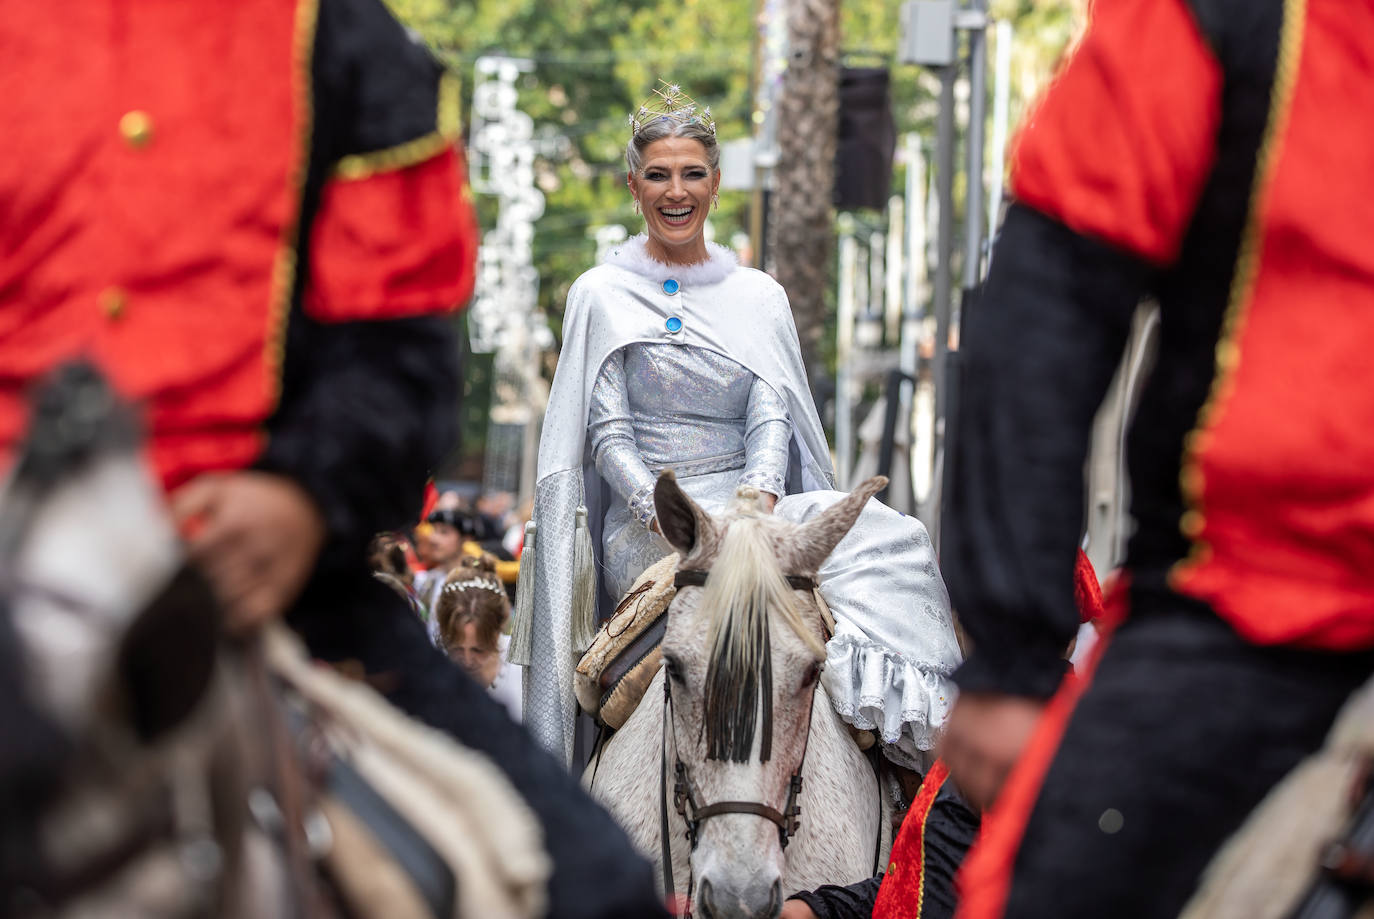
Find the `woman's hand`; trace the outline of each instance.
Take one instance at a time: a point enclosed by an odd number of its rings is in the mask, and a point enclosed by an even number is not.
[[[760,492],[760,497],[759,502],[761,507],[768,513],[772,513],[779,497],[769,492]]]

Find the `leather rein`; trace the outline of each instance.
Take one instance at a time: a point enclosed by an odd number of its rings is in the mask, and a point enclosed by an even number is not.
[[[802,755],[789,780],[788,793],[782,811],[761,802],[726,800],[703,805],[686,766],[680,756],[673,714],[671,686],[672,677],[664,672],[664,701],[660,780],[661,853],[664,890],[670,902],[676,899],[673,877],[671,844],[667,812],[668,736],[670,723],[673,731],[674,773],[673,804],[687,826],[686,836],[693,852],[699,843],[701,824],[708,819],[725,814],[744,814],[762,817],[778,825],[780,846],[784,849],[799,830],[801,809],[799,801],[803,783],[802,773],[809,744],[815,693],[819,678],[814,682],[807,710],[807,722]],[[677,571],[674,580],[676,590],[688,586],[705,587],[710,570]],[[819,585],[813,576],[786,575],[785,580],[795,590],[814,591]],[[689,917],[693,881],[689,880],[687,911]]]

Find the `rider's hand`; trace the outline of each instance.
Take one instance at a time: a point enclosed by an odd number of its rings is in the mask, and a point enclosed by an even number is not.
[[[788,900],[784,902],[779,919],[818,919],[813,910],[802,900]]]
[[[230,628],[244,631],[282,614],[303,588],[323,545],[326,532],[325,520],[311,497],[293,481],[279,475],[257,472],[203,474],[172,494],[172,511],[194,562],[199,565],[224,605]]]
[[[760,491],[760,505],[767,513],[772,513],[779,498],[770,492],[764,492]],[[786,912],[784,912],[782,917],[786,917]]]
[[[985,811],[992,806],[1012,767],[1021,754],[1042,713],[1045,703],[1039,699],[991,693],[961,693],[946,725],[939,753],[965,799],[978,810]]]

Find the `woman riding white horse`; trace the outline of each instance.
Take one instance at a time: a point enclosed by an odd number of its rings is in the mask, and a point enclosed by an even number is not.
[[[534,520],[538,532],[532,584],[518,592],[513,660],[526,664],[525,723],[543,744],[572,763],[575,713],[572,667],[599,619],[608,618],[621,596],[644,569],[672,551],[659,532],[652,495],[656,473],[671,467],[684,491],[710,512],[722,511],[739,485],[753,486],[779,514],[800,522],[837,500],[825,436],[810,394],[786,294],[766,273],[738,266],[728,249],[705,242],[703,230],[720,177],[714,121],[675,87],[668,86],[637,111],[627,152],[630,188],[645,217],[647,234],[630,240],[575,283],[566,301],[564,339],[541,439]],[[959,658],[931,545],[919,523],[873,503],[858,528],[867,535],[836,571],[836,589],[821,585],[840,623],[828,650],[827,689],[844,718],[862,729],[877,729],[889,755],[904,765],[919,767],[952,698],[947,678]],[[519,639],[521,620],[530,624],[528,649]]]
[[[685,491],[714,511],[721,511],[739,484],[754,485],[771,501],[786,494],[834,485],[826,442],[809,390],[793,321],[783,289],[765,273],[739,266],[729,249],[705,242],[704,229],[721,178],[714,120],[675,87],[666,87],[638,112],[627,149],[628,183],[648,232],[621,245],[604,264],[582,274],[569,292],[564,316],[563,341],[540,442],[534,521],[538,531],[533,590],[516,603],[534,603],[525,704],[526,724],[544,745],[571,762],[575,710],[570,669],[590,634],[644,569],[672,551],[656,530],[652,494],[656,474],[674,467]],[[583,576],[596,578],[594,590],[574,610],[574,581]],[[573,565],[578,534],[593,547],[584,567]]]
[[[890,800],[836,710],[821,674],[826,666],[825,616],[816,598],[817,573],[885,480],[872,479],[801,524],[763,512],[750,492],[723,518],[713,519],[665,473],[656,486],[656,507],[666,539],[681,555],[662,648],[664,666],[635,712],[605,746],[588,776],[594,795],[610,809],[645,853],[658,860],[666,889],[690,891],[697,914],[719,918],[773,917],[787,894],[825,884],[848,884],[877,874],[888,849]]]

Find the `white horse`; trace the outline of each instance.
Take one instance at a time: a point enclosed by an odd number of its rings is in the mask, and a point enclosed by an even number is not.
[[[27,441],[0,495],[0,915],[328,919],[336,915],[398,919],[530,919],[543,913],[548,865],[536,819],[487,759],[403,718],[371,690],[311,664],[280,627],[231,641],[221,633],[215,598],[187,559],[159,489],[140,460],[132,415],[93,367],[74,364],[41,390]]]
[[[242,695],[229,689],[245,677],[223,666],[216,604],[205,582],[189,568],[159,491],[139,460],[133,418],[94,369],[80,365],[66,368],[38,395],[29,436],[0,495],[0,661],[7,685],[0,697],[0,724],[28,726],[5,731],[0,814],[0,891],[24,891],[18,901],[0,902],[0,911],[81,916],[107,914],[176,916],[208,911],[231,916],[291,916],[296,877],[238,805],[266,772],[257,768],[266,743],[243,729]]]
[[[755,502],[740,500],[723,519],[713,520],[664,472],[655,489],[658,520],[665,537],[682,555],[662,649],[664,664],[635,713],[607,743],[587,773],[594,795],[610,810],[675,891],[690,891],[692,913],[707,919],[774,919],[786,895],[825,884],[850,884],[874,875],[885,862],[890,844],[890,796],[879,788],[873,769],[834,710],[818,675],[825,659],[823,615],[812,589],[820,566],[885,479],[869,479],[847,497],[802,526],[759,512]]]

